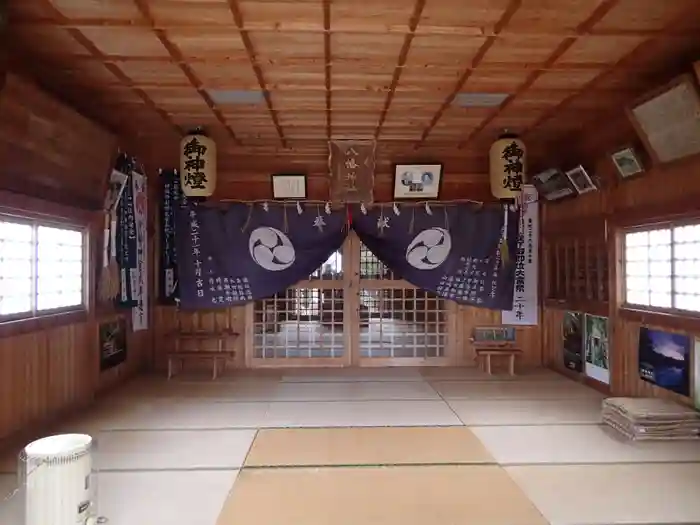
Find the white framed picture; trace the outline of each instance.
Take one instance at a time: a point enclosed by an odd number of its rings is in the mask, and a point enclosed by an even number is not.
[[[302,174],[272,174],[272,193],[274,199],[306,199],[307,195],[307,186],[306,175]]]
[[[566,175],[579,194],[584,194],[593,191],[597,189],[591,178],[584,168],[580,165],[568,171],[567,170]]]
[[[396,164],[394,167],[394,199],[435,199],[439,198],[441,183],[442,170],[443,168],[442,164]]]
[[[619,173],[622,178],[627,178],[643,172],[643,167],[633,148],[626,148],[617,152],[612,155],[612,160]]]

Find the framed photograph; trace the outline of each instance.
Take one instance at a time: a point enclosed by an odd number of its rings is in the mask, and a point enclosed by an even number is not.
[[[650,157],[652,164],[663,164],[687,157],[700,154],[700,94],[692,74],[688,73],[679,76],[670,82],[650,92],[633,102],[627,109],[627,114]]]
[[[569,179],[579,195],[594,191],[597,189],[591,178],[584,168],[580,165],[568,171],[567,170],[566,175]]]
[[[533,183],[539,195],[544,199],[548,201],[556,201],[568,197],[575,196],[577,193],[575,188],[567,176],[562,172],[556,168],[552,168],[533,176]]]
[[[609,346],[608,327],[608,318],[604,317],[585,314],[584,333],[584,344],[585,360],[584,369],[587,376],[605,384],[610,384]]]
[[[617,152],[612,155],[612,160],[619,173],[622,178],[627,178],[643,172],[643,167],[641,162],[638,158],[633,148],[626,148]]]
[[[435,199],[439,198],[442,179],[442,164],[396,164],[394,167],[394,200],[407,199],[416,199],[420,200]]]
[[[271,177],[273,198],[282,200],[289,199],[299,200],[307,198],[307,182],[306,175],[302,174],[273,174]]]
[[[656,385],[684,396],[690,396],[691,372],[691,339],[688,335],[666,332],[641,326],[639,334],[638,353],[639,375],[642,380]]]

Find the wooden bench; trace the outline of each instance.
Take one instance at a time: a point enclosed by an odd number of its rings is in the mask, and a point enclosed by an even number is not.
[[[168,380],[174,376],[174,362],[178,361],[180,364],[179,370],[182,371],[186,360],[211,360],[212,364],[212,379],[216,380],[220,371],[225,372],[227,360],[235,357],[235,351],[176,351],[168,353]]]
[[[475,351],[475,358],[480,365],[481,369],[492,375],[492,366],[491,359],[493,356],[502,357],[508,357],[508,361],[509,375],[515,376],[515,358],[522,353],[520,349],[515,346],[516,341],[515,336],[515,328],[511,327],[489,326],[483,327],[475,327],[470,339]]]
[[[169,335],[168,339],[172,345],[172,350],[167,353],[168,363],[168,380],[175,376],[175,364],[179,362],[179,371],[183,371],[185,361],[210,361],[212,365],[212,379],[216,380],[220,372],[225,372],[228,359],[234,359],[236,353],[229,345],[235,341],[239,334],[223,326],[225,318],[220,311],[200,311],[196,312],[177,312],[177,329]],[[213,316],[213,326],[203,327],[203,319],[205,315]],[[209,349],[201,349],[206,343],[215,348]],[[187,323],[183,318],[187,316]]]

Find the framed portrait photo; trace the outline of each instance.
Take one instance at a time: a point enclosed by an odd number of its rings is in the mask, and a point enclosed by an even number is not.
[[[644,169],[642,164],[633,148],[629,147],[621,150],[615,153],[611,156],[613,162],[618,172],[623,179],[642,173]]]
[[[578,193],[579,194],[583,194],[597,190],[596,186],[589,175],[581,164],[571,170],[567,171],[566,175]]]
[[[439,197],[442,179],[442,164],[396,164],[394,167],[394,186],[393,199],[398,200],[407,199],[424,200],[437,199]]]
[[[534,185],[539,195],[547,201],[555,201],[577,195],[576,190],[567,176],[563,172],[556,168],[551,168],[535,175],[532,179]]]

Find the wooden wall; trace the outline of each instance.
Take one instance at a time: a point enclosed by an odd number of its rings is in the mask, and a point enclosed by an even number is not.
[[[148,365],[153,334],[149,330],[131,335],[128,342],[128,361],[123,365],[101,374],[99,369],[98,324],[122,315],[110,308],[98,308],[93,294],[102,225],[101,206],[108,172],[116,151],[115,137],[42,91],[29,81],[10,73],[6,87],[0,94],[0,211],[49,218],[60,218],[89,228],[90,264],[88,310],[83,312],[32,320],[0,323],[0,442],[19,436],[28,436],[39,431],[45,423],[89,402],[100,392],[115,386]]]
[[[690,399],[656,387],[639,379],[637,351],[639,327],[644,326],[694,335],[700,334],[700,324],[697,317],[651,313],[622,308],[621,275],[621,232],[625,228],[684,217],[700,217],[700,158],[693,157],[661,166],[652,165],[621,107],[619,114],[571,139],[577,143],[577,151],[562,161],[561,168],[570,169],[580,162],[597,178],[602,190],[574,198],[544,205],[543,238],[545,244],[552,244],[564,239],[602,238],[607,245],[609,273],[609,296],[607,302],[565,300],[561,301],[546,301],[543,313],[543,348],[545,364],[565,373],[562,351],[562,321],[565,310],[574,310],[608,316],[610,320],[610,366],[611,378],[610,391],[615,395],[670,397],[690,404]],[[640,152],[647,169],[644,174],[625,180],[620,178],[610,158],[611,153],[631,145]],[[550,275],[550,265],[544,257],[544,275]]]
[[[448,348],[449,364],[456,365],[475,366],[475,353],[469,341],[474,327],[495,325],[500,326],[502,313],[483,309],[456,305],[447,315],[455,317],[448,319],[448,341],[454,341],[454,347]],[[194,328],[209,330],[227,328],[242,335],[233,343],[236,354],[234,366],[241,368],[246,366],[245,354],[253,349],[245,347],[251,343],[246,337],[247,321],[252,318],[247,311],[247,306],[224,309],[219,312],[200,312],[192,314],[180,314],[187,329]],[[166,369],[167,354],[169,350],[168,335],[177,329],[178,322],[176,308],[168,306],[156,306],[155,313],[156,340],[154,362],[156,370],[161,372]],[[519,365],[528,368],[542,366],[543,360],[540,327],[523,327],[517,329],[517,344],[524,351]],[[391,364],[400,364],[400,359]]]

